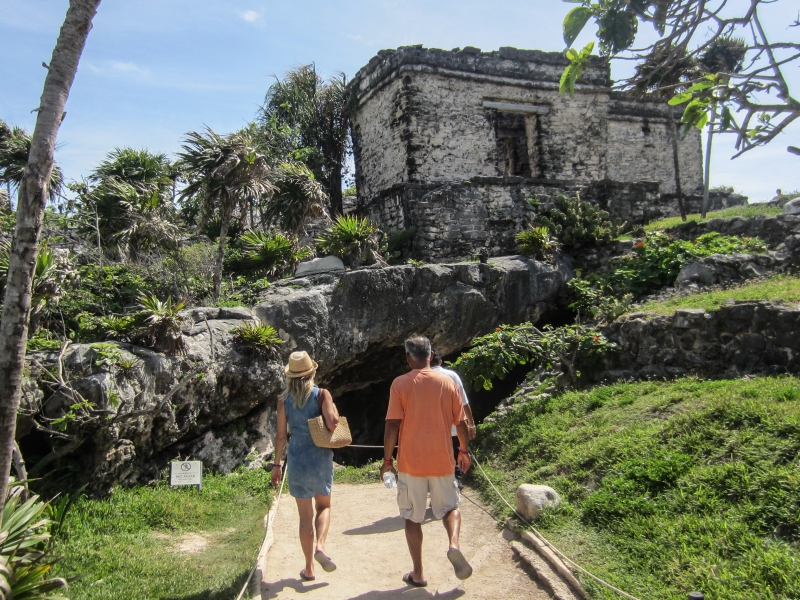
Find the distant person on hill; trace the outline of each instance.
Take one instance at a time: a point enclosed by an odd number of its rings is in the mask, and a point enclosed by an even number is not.
[[[471,440],[475,438],[476,432],[476,427],[467,395],[460,377],[457,372],[443,367],[441,356],[437,349],[432,349],[432,354],[430,364],[432,370],[447,375],[455,382],[460,394],[463,408],[466,416],[469,438]],[[454,454],[457,460],[460,444],[458,440],[456,426],[451,426],[451,436],[453,443]],[[463,475],[457,463],[455,469],[455,477],[461,489],[461,479]]]
[[[451,443],[451,426],[455,425],[460,443],[458,464],[464,474],[470,468],[469,439],[466,418],[458,388],[452,379],[430,369],[431,345],[426,337],[414,336],[405,341],[406,360],[412,371],[393,380],[391,388],[384,435],[384,461],[380,471],[381,478],[389,469],[397,475],[397,500],[401,515],[405,520],[405,534],[414,569],[402,577],[404,582],[413,587],[427,587],[422,564],[423,522],[426,514],[428,493],[434,518],[442,519],[449,539],[448,557],[458,578],[464,580],[472,574],[472,569],[459,548],[461,517],[459,509],[460,496],[454,474],[455,463]],[[396,443],[398,447],[397,471],[394,467],[393,454]]]
[[[326,572],[334,571],[336,566],[324,550],[330,524],[331,502],[331,491],[333,480],[333,453],[331,449],[316,446],[312,439],[308,425],[308,420],[322,415],[328,430],[334,431],[339,421],[339,414],[328,391],[317,387],[313,382],[318,365],[306,352],[292,352],[286,367],[286,389],[277,404],[277,432],[275,458],[270,482],[276,487],[280,484],[282,473],[281,457],[287,440],[287,425],[292,434],[287,460],[289,493],[295,497],[300,519],[299,532],[301,545],[305,558],[305,568],[299,572],[302,581],[314,581],[314,558]]]

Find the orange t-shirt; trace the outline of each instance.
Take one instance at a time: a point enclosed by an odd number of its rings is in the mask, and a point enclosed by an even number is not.
[[[391,387],[387,420],[401,420],[399,435],[397,469],[402,472],[417,477],[438,477],[454,474],[455,462],[452,446],[451,427],[466,419],[457,385],[449,377],[426,368],[413,370],[395,379]]]

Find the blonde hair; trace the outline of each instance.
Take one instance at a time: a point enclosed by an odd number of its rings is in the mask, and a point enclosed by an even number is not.
[[[304,407],[313,390],[315,372],[306,376],[294,378],[287,378],[287,383],[282,397],[285,399],[291,394],[296,408],[301,409]]]

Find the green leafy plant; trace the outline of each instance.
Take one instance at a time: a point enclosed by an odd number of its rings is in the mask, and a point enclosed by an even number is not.
[[[615,239],[621,234],[625,224],[617,218],[613,223],[609,220],[609,214],[590,202],[580,200],[580,195],[576,193],[574,197],[569,197],[561,195],[556,198],[555,207],[549,210],[547,214],[538,216],[536,222],[548,228],[563,245],[568,247],[577,248],[587,244],[598,245],[607,243]]]
[[[183,302],[173,302],[171,297],[162,302],[155,295],[147,296],[143,295],[138,300],[147,325],[138,333],[137,340],[146,346],[172,355],[183,353],[186,347],[181,331],[181,319],[178,313],[185,307]]]
[[[66,580],[52,576],[52,568],[59,559],[53,555],[52,537],[50,531],[53,521],[45,516],[48,511],[48,504],[40,500],[38,496],[34,496],[23,503],[21,499],[22,487],[12,485],[2,513],[2,523],[0,523],[0,592],[3,598],[21,600],[66,600],[66,596],[61,595],[69,590]]]
[[[591,358],[615,348],[615,344],[611,343],[597,330],[578,325],[571,325],[554,328],[547,326],[540,329],[528,322],[516,326],[506,325],[496,328],[494,332],[474,339],[469,349],[450,365],[461,375],[467,386],[474,390],[484,389],[489,391],[493,386],[492,381],[497,378],[502,379],[517,365],[529,365],[533,369],[539,366],[551,367],[559,361],[565,373],[573,382],[580,377],[579,362],[588,368]]]
[[[259,231],[249,231],[241,237],[241,246],[244,253],[243,268],[250,273],[262,276],[277,277],[293,273],[298,263],[310,257],[312,251],[306,247],[299,247],[297,241],[278,233],[267,233]]]
[[[411,250],[412,243],[417,231],[417,227],[413,226],[406,229],[397,230],[390,233],[384,232],[383,239],[384,241],[381,248],[381,253],[389,264],[397,264],[401,263],[404,257],[408,256]]]
[[[624,293],[618,298],[612,294],[603,286],[594,285],[591,281],[577,277],[567,282],[567,286],[574,299],[569,308],[577,311],[583,320],[612,322],[622,315],[629,311],[634,299],[633,293]]]
[[[515,237],[520,253],[526,256],[531,256],[539,260],[546,261],[551,260],[559,248],[559,244],[555,238],[551,235],[549,229],[543,226],[528,226],[526,229],[518,233]]]
[[[371,262],[375,260],[375,252],[378,248],[377,238],[380,230],[365,217],[345,215],[337,218],[332,228],[325,231],[317,238],[317,243],[322,252],[340,257],[347,266],[357,267],[366,262]]]
[[[282,342],[276,331],[272,326],[246,321],[240,327],[230,330],[238,340],[253,347],[263,349],[273,349]]]
[[[110,343],[95,343],[90,345],[96,356],[93,360],[94,364],[101,367],[111,368],[117,365],[117,364],[122,357],[122,353],[117,345]]]
[[[133,332],[138,320],[133,316],[120,316],[112,315],[107,317],[101,317],[100,322],[105,331],[107,338],[124,341],[128,339]]]

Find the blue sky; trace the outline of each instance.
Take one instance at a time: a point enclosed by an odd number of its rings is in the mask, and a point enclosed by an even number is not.
[[[341,0],[334,2],[299,0],[284,2],[257,0],[104,0],[96,17],[67,106],[67,116],[60,132],[57,159],[70,180],[88,173],[114,147],[130,146],[171,153],[179,149],[182,135],[207,125],[222,133],[236,130],[253,118],[271,82],[292,67],[314,61],[324,77],[343,70],[350,77],[380,49],[414,44],[447,49],[472,45],[489,51],[504,46],[562,51],[561,20],[571,6],[555,0],[459,0]],[[30,111],[38,105],[45,74],[41,61],[48,62],[68,4],[67,0],[0,0],[0,119],[33,130],[34,116]],[[714,143],[712,185],[732,185],[756,201],[770,199],[776,189],[800,189],[800,159],[785,152],[786,145],[800,145],[800,123],[796,123],[774,143],[730,162],[733,148],[727,138]],[[800,29],[784,29],[798,12],[794,0],[781,0],[768,8],[767,21],[785,39],[800,36]],[[587,31],[575,44],[581,46],[593,35]],[[792,73],[794,88],[800,86],[797,66]]]

